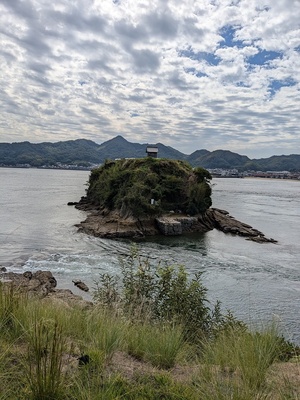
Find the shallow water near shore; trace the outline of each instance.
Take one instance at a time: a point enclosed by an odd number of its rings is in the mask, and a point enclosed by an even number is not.
[[[231,309],[236,316],[253,325],[261,325],[274,318],[279,321],[282,331],[286,337],[300,344],[300,182],[279,180],[229,179],[213,179],[213,206],[227,210],[231,215],[261,231],[267,236],[278,240],[278,244],[259,244],[214,230],[207,233],[176,237],[153,237],[137,243],[140,253],[150,258],[152,263],[163,262],[185,265],[190,273],[201,272],[211,301],[221,300],[224,309]],[[81,171],[0,168],[0,264],[13,271],[38,270],[51,270],[59,283],[59,287],[71,288],[75,293],[86,295],[73,286],[72,279],[82,279],[92,288],[99,274],[105,272],[118,273],[119,258],[130,254],[131,241],[101,239],[78,233],[74,225],[85,218],[85,213],[67,205],[68,201],[77,201],[84,195],[89,172]]]

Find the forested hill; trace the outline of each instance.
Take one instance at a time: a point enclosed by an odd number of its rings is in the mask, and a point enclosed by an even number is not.
[[[0,166],[30,166],[34,167],[49,166],[75,165],[85,167],[89,167],[96,164],[102,164],[106,159],[127,158],[140,158],[145,157],[147,144],[132,143],[128,141],[121,136],[118,136],[99,145],[93,141],[82,139],[65,141],[53,143],[47,142],[35,144],[29,142],[11,143],[0,143]],[[190,155],[186,155],[171,147],[158,142],[157,144],[159,157],[172,159],[185,160],[189,162],[192,166],[201,166],[205,168],[218,168],[229,169],[265,171],[272,170],[280,171],[284,170],[289,171],[300,171],[300,155],[295,154],[291,155],[273,156],[269,158],[259,159],[251,159],[245,156],[225,150],[210,151],[202,149],[197,150]]]

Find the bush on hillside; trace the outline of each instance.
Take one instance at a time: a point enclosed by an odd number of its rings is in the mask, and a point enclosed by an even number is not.
[[[197,273],[191,279],[183,266],[156,265],[152,266],[147,258],[140,256],[134,247],[129,256],[120,259],[121,271],[121,277],[105,274],[101,275],[94,292],[94,300],[102,305],[125,314],[135,321],[148,321],[174,324],[182,326],[184,338],[190,342],[198,343],[205,338],[211,337],[222,330],[244,325],[230,314],[222,315],[218,301],[215,306],[211,306],[207,298],[207,290],[204,286],[201,279],[201,273]]]

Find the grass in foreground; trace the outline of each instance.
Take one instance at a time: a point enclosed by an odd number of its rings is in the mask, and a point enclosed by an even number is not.
[[[286,351],[287,342],[278,337],[275,327],[258,332],[252,332],[243,324],[230,316],[222,316],[217,307],[210,311],[206,298],[206,291],[199,279],[188,280],[185,270],[167,267],[153,270],[136,257],[123,267],[123,284],[119,287],[112,279],[104,278],[96,294],[99,301],[95,306],[85,309],[60,304],[35,298],[29,298],[12,287],[0,283],[0,399],[41,400],[63,400],[122,399],[135,400],[154,399],[199,400],[230,399],[239,400],[268,399],[273,400],[300,399],[300,363],[295,357],[293,363],[278,362]]]

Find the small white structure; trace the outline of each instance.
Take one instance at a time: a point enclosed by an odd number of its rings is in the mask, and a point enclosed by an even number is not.
[[[148,145],[146,150],[146,154],[147,152],[148,157],[152,157],[157,158],[158,153],[158,149],[157,146],[154,146]]]

